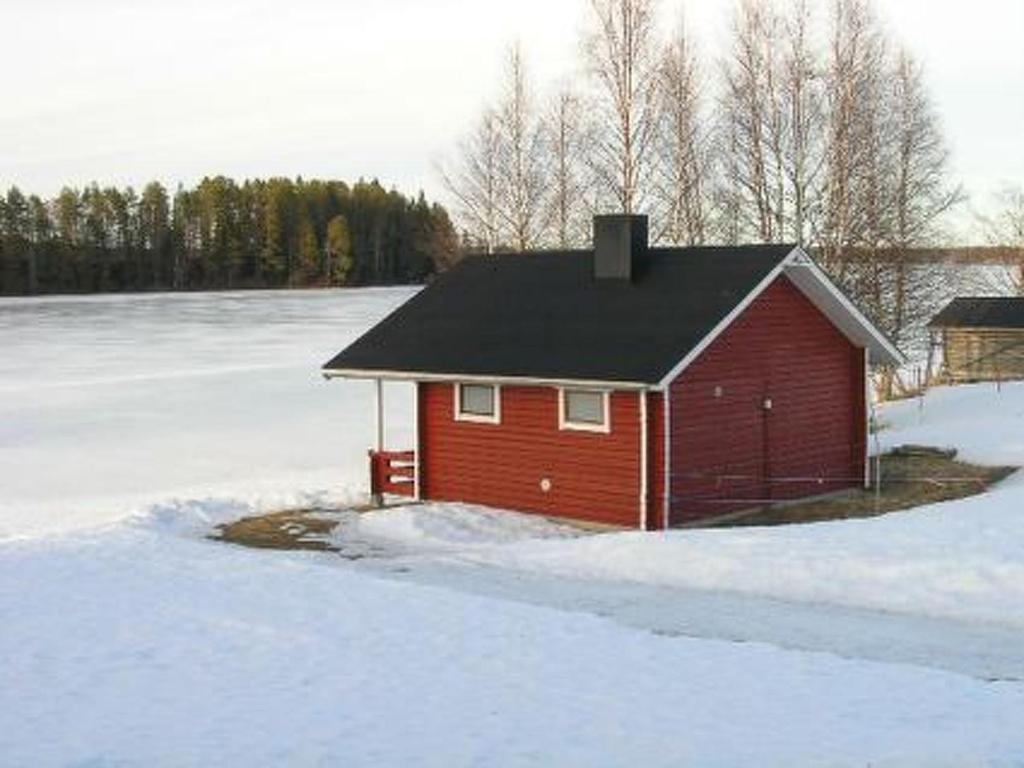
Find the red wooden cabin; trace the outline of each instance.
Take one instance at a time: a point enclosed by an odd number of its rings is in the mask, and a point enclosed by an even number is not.
[[[867,483],[867,366],[900,363],[901,354],[830,281],[800,248],[776,245],[704,248],[648,248],[645,216],[597,216],[593,250],[470,257],[440,277],[324,366],[325,376],[376,379],[379,405],[382,380],[410,381],[416,387],[416,444],[399,453],[385,452],[380,437],[372,456],[374,493],[399,493],[422,499],[465,502],[600,523],[654,529],[726,516],[777,502],[859,486]]]

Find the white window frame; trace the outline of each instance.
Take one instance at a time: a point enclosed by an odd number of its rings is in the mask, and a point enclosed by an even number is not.
[[[501,385],[481,382],[457,382],[453,385],[454,399],[454,417],[456,421],[490,424],[501,424]],[[494,414],[486,415],[462,412],[461,391],[463,386],[472,386],[489,387],[493,389],[494,399]]]
[[[606,434],[610,434],[611,430],[610,399],[610,391],[581,387],[561,387],[557,390],[559,394],[558,403],[559,429],[563,431],[580,431]],[[602,396],[603,423],[599,424],[588,422],[571,421],[567,418],[566,401],[566,392],[583,392],[591,394],[598,394]]]

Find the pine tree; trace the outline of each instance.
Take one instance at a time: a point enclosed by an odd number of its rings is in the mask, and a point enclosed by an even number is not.
[[[4,289],[12,292],[20,290],[25,281],[21,278],[22,264],[26,259],[28,227],[28,204],[24,195],[16,186],[12,186],[7,192],[3,208],[3,263],[0,275]]]
[[[28,293],[35,294],[38,290],[40,264],[43,260],[43,253],[52,239],[52,225],[46,204],[36,194],[28,197],[27,215],[28,237],[30,244],[28,253],[27,282],[26,289]],[[48,273],[44,277],[52,279]]]
[[[292,190],[290,181],[285,179],[271,179],[267,184],[265,191],[264,220],[264,248],[261,261],[261,272],[266,282],[271,285],[279,285],[286,273],[289,244],[289,231]]]
[[[328,285],[342,285],[347,284],[352,274],[354,266],[354,260],[351,245],[351,239],[347,221],[343,215],[337,214],[328,222],[326,238],[326,250],[327,256],[325,272]]]
[[[308,209],[304,207],[300,211],[297,231],[298,235],[298,254],[300,269],[304,281],[315,278],[321,271],[321,256],[313,219]]]
[[[139,204],[139,234],[141,247],[148,255],[149,268],[145,283],[151,288],[158,288],[165,285],[166,258],[170,244],[170,208],[166,189],[159,182],[151,182],[144,187]]]

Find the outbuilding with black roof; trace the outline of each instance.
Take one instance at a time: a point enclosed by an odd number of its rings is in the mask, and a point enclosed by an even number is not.
[[[959,297],[954,299],[929,322],[934,347],[941,348],[941,376],[955,382],[1013,379],[1024,378],[1024,297]]]
[[[783,500],[861,485],[866,482],[867,365],[900,363],[901,354],[797,246],[780,245],[650,249],[645,216],[597,216],[593,250],[472,256],[445,273],[323,366],[325,376],[376,380],[378,435],[371,457],[373,494],[398,493],[421,499],[468,502],[605,524],[652,529],[722,517]],[[415,388],[414,444],[398,451],[384,450],[381,381],[409,381]]]

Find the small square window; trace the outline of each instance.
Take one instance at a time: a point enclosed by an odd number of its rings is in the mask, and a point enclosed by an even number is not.
[[[610,432],[609,393],[601,391],[562,389],[560,393],[560,428],[567,429],[600,432]]]
[[[500,409],[499,388],[493,385],[475,384],[456,384],[455,389],[455,415],[457,420],[482,422],[487,423],[500,423]]]

